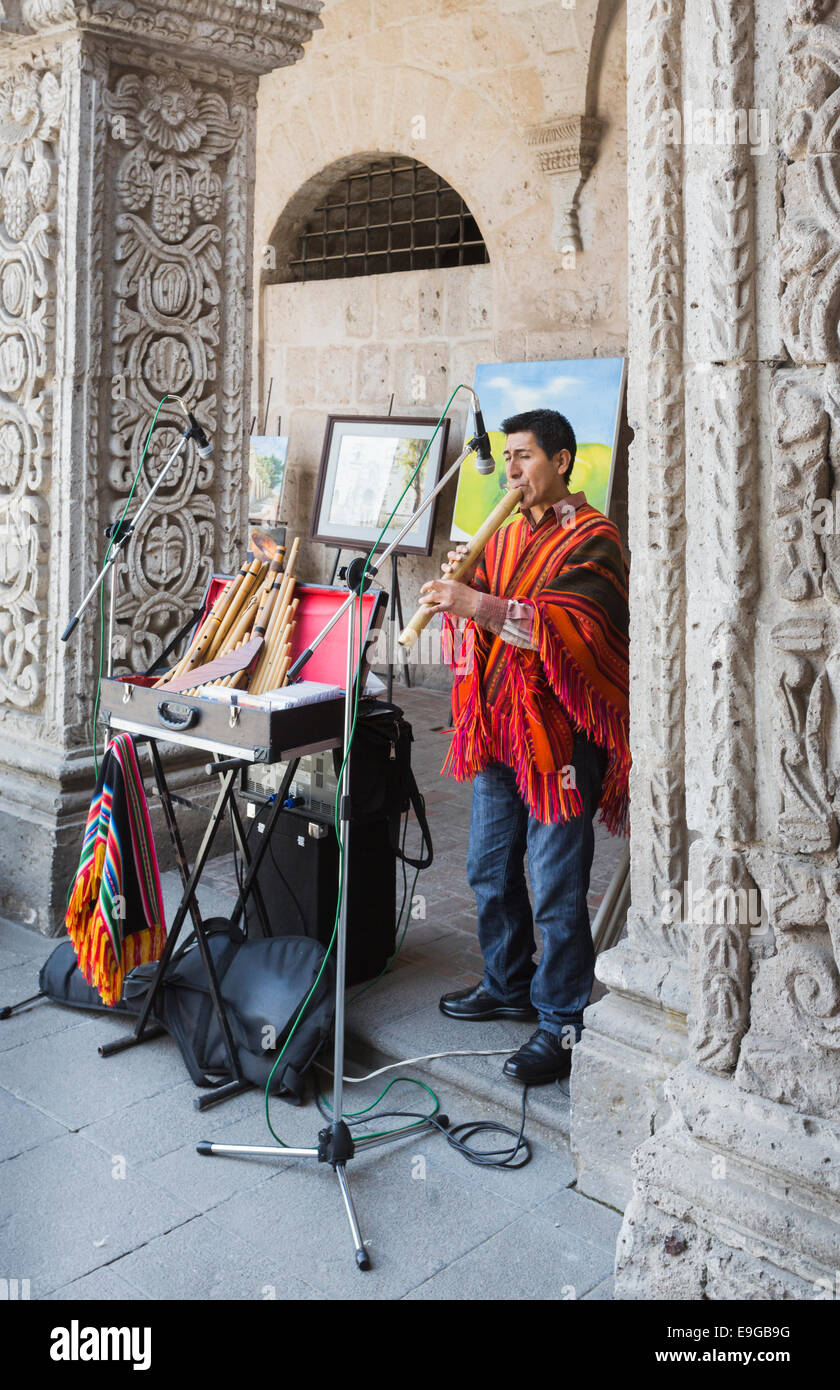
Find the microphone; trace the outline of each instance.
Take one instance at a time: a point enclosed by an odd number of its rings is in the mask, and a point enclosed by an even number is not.
[[[476,452],[475,467],[477,472],[481,475],[489,475],[495,472],[496,464],[493,458],[488,434],[485,425],[479,399],[476,393],[472,388],[466,387],[473,399],[475,434],[470,443],[472,447]]]
[[[475,469],[481,475],[488,475],[495,472],[496,464],[493,458],[488,434],[485,427],[481,409],[477,406],[475,410],[475,417],[476,435],[473,442],[476,449]]]
[[[190,436],[194,441],[199,456],[206,459],[212,455],[212,446],[205,432],[192,413],[187,411],[188,418],[190,422]]]

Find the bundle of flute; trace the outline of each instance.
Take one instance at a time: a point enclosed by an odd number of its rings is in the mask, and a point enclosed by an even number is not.
[[[296,579],[294,572],[300,541],[296,538],[283,565],[283,550],[276,548],[271,559],[259,558],[265,551],[262,545],[255,560],[244,562],[238,574],[226,584],[198,629],[189,648],[177,665],[155,682],[156,689],[177,679],[184,686],[184,676],[220,658],[234,653],[255,639],[262,639],[256,664],[249,674],[248,666],[212,681],[212,685],[246,689],[256,694],[284,686],[291,659],[291,649],[298,604],[294,594]],[[191,695],[202,694],[202,684],[184,691]]]

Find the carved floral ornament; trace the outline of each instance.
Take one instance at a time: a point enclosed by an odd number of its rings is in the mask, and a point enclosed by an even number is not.
[[[837,0],[788,0],[788,9],[790,17],[794,23],[805,24],[818,22],[828,17],[835,7]]]
[[[787,215],[781,231],[779,250],[780,273],[783,284],[781,299],[781,328],[786,347],[796,362],[830,362],[840,360],[840,338],[838,331],[840,296],[840,34],[836,28],[820,24],[797,32],[780,77],[781,144],[789,160],[785,192]],[[806,13],[825,17],[835,5],[799,6],[802,23]]]
[[[235,102],[175,72],[122,75],[106,98],[109,132],[120,152],[113,176],[119,210],[115,222],[115,307],[113,373],[122,385],[112,411],[113,441],[109,480],[120,506],[136,470],[151,413],[167,390],[185,394],[212,432],[217,430],[219,402],[214,388],[225,352],[234,350],[230,340],[220,352],[223,251],[229,237],[244,234],[244,228],[227,220],[224,200],[228,156],[243,133],[244,112]],[[204,462],[192,451],[175,468],[143,520],[131,556],[131,574],[121,574],[116,613],[123,632],[131,625],[124,653],[132,669],[147,664],[159,651],[162,642],[198,599],[211,573],[216,542],[214,520],[228,484],[223,460]],[[162,462],[176,438],[176,407],[163,407],[155,442]],[[148,488],[158,469],[151,455],[138,487]]]

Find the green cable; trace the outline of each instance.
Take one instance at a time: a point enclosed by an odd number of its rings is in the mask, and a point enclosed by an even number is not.
[[[292,1026],[268,1076],[264,1094],[264,1108],[267,1127],[275,1141],[283,1147],[288,1147],[274,1131],[270,1117],[270,1086],[278,1066],[294,1035],[306,1009],[319,983],[331,954],[338,930],[342,900],[344,855],[340,832],[340,791],[344,773],[353,744],[358,716],[361,681],[357,678],[355,685],[353,714],[348,743],[338,776],[334,812],[334,822],[339,848],[339,887],[333,931],[317,976],[294,1020]],[[359,639],[357,672],[360,672],[364,649],[364,631],[362,623],[365,583],[370,565],[402,501],[420,470],[432,444],[439,431],[451,403],[461,386],[460,382],[453,390],[418,462],[365,560],[357,594]]]
[[[101,684],[103,676],[104,641],[104,583],[99,587],[99,663],[96,693],[93,710],[92,731],[93,753],[95,776],[98,780],[97,732],[96,728],[101,695]],[[103,566],[107,563],[116,537],[124,521],[142,471],[148,449],[158,416],[163,405],[169,399],[179,399],[172,393],[167,393],[160,399],[147,435],[140,461],[121,515],[116,525],[115,535],[110,538],[103,561]],[[110,581],[114,582],[113,572]]]
[[[378,1097],[368,1106],[355,1112],[344,1112],[348,1120],[367,1114],[377,1106],[394,1085],[403,1082],[415,1085],[427,1092],[434,1102],[434,1108],[429,1115],[424,1116],[408,1126],[399,1126],[400,1131],[404,1128],[408,1130],[421,1127],[440,1112],[440,1100],[434,1091],[425,1083],[415,1078],[405,1076],[393,1078]],[[397,1131],[391,1130],[362,1135],[364,1139],[386,1137]],[[327,1098],[322,1093],[320,1099],[326,1108],[332,1113],[332,1106]]]

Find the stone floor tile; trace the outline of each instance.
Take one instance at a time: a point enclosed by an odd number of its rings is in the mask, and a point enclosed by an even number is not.
[[[66,1133],[65,1127],[33,1106],[0,1089],[0,1161],[11,1158],[42,1143]]]
[[[83,1277],[63,1286],[45,1297],[50,1301],[65,1301],[72,1302],[87,1301],[98,1302],[127,1301],[147,1301],[147,1295],[135,1287],[117,1273],[114,1266],[106,1265]]]
[[[98,1056],[98,1045],[127,1030],[131,1020],[102,1016],[87,1017],[82,1025],[33,1040],[3,1054],[3,1086],[14,1095],[29,1101],[73,1130],[123,1109],[142,1098],[152,1096],[184,1081],[184,1065],[175,1043],[165,1035],[106,1059]]]
[[[241,1239],[236,1233],[222,1228],[207,1216],[197,1218],[120,1259],[114,1267],[120,1277],[132,1282],[150,1299],[177,1300],[259,1300],[296,1301],[324,1299],[325,1295],[304,1280],[290,1273],[286,1261],[279,1252],[273,1254]]]
[[[588,1241],[597,1244],[614,1253],[623,1218],[621,1213],[570,1188],[554,1195],[535,1209],[534,1215],[551,1222],[562,1229]]]
[[[407,1294],[409,1301],[450,1299],[467,1300],[573,1300],[581,1298],[611,1272],[611,1258],[599,1247],[552,1228],[532,1214],[525,1214]]]
[[[152,1185],[129,1166],[123,1178],[115,1177],[111,1158],[77,1134],[68,1134],[30,1150],[3,1164],[0,1196],[4,1268],[31,1282],[31,1297],[39,1299],[181,1223],[191,1215],[182,1202]]]
[[[54,1034],[81,1027],[90,1021],[92,1013],[60,1005],[41,999],[7,1018],[0,1020],[0,1053],[6,1053],[27,1043]],[[0,971],[0,1006],[18,1002],[38,992],[38,962],[25,960],[22,964]]]

